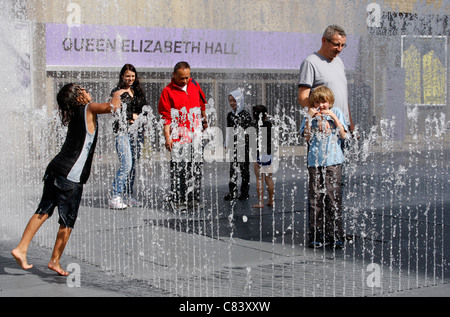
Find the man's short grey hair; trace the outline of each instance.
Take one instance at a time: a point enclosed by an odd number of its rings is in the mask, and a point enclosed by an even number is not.
[[[337,25],[329,25],[325,30],[323,34],[323,37],[327,39],[331,39],[332,38],[334,34],[338,33],[339,35],[343,37],[347,37],[347,36],[343,28]]]

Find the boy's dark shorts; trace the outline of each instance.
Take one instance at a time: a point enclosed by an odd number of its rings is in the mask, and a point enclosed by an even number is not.
[[[63,226],[73,229],[77,218],[79,206],[80,205],[83,188],[83,184],[73,182],[62,176],[58,176],[44,175],[44,187],[42,197],[38,207],[35,213],[38,214],[48,214],[49,219],[52,215],[55,207],[58,207],[59,215],[59,219],[58,223]]]

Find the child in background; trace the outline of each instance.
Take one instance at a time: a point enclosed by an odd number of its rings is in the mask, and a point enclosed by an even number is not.
[[[310,108],[309,112],[312,116],[304,117],[301,128],[301,132],[308,142],[308,152],[307,156],[309,179],[308,195],[309,201],[309,247],[316,248],[331,244],[337,248],[343,248],[344,242],[343,223],[342,225],[341,168],[345,160],[341,145],[347,134],[347,126],[345,118],[341,110],[333,107],[334,99],[333,92],[328,87],[319,86],[312,91],[310,97]],[[325,122],[329,123],[330,129],[320,128],[325,126]]]
[[[267,116],[267,107],[260,105],[258,105],[253,107],[252,111],[255,122],[257,141],[257,160],[254,164],[254,168],[256,179],[256,184],[258,203],[253,205],[254,208],[264,208],[264,182],[266,183],[269,195],[268,206],[272,207],[274,203],[274,183],[272,177],[272,171],[271,167],[272,163],[271,142],[272,137],[271,135],[272,125]]]
[[[230,163],[230,170],[229,193],[223,198],[228,201],[237,199],[241,200],[245,200],[249,198],[250,177],[250,169],[248,135],[244,135],[244,140],[239,140],[236,131],[237,128],[241,128],[244,132],[252,123],[252,118],[246,109],[245,111],[244,96],[240,88],[229,93],[228,100],[231,110],[227,116],[227,128],[233,128],[234,133],[230,136],[229,133],[230,129],[227,130],[225,145],[226,148],[230,148],[233,152],[233,162]],[[240,196],[237,195],[237,172],[239,168],[241,175],[241,189]],[[238,151],[243,152],[244,156],[239,158]]]

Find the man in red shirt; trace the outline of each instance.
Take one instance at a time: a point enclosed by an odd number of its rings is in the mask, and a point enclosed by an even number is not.
[[[171,199],[174,209],[181,211],[186,210],[188,206],[199,206],[200,202],[200,192],[202,173],[202,163],[203,159],[202,150],[202,131],[207,128],[207,124],[205,110],[205,95],[197,82],[190,77],[190,65],[186,62],[180,62],[175,65],[171,82],[162,91],[158,106],[158,111],[164,122],[164,128],[165,146],[167,150],[171,152],[171,160],[170,164],[171,174]],[[187,192],[187,188],[193,188],[193,191]]]

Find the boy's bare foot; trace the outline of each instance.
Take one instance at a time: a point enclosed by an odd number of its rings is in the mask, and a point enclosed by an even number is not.
[[[12,250],[12,252],[11,253],[20,267],[26,270],[32,268],[33,266],[32,264],[28,264],[27,261],[26,257],[26,253],[23,253],[16,248],[17,249]]]
[[[251,206],[254,208],[264,208],[264,204],[255,204]]]
[[[67,271],[63,270],[60,264],[56,262],[52,261],[50,261],[48,265],[48,268],[58,273],[59,275],[63,276],[67,276],[70,274]]]

